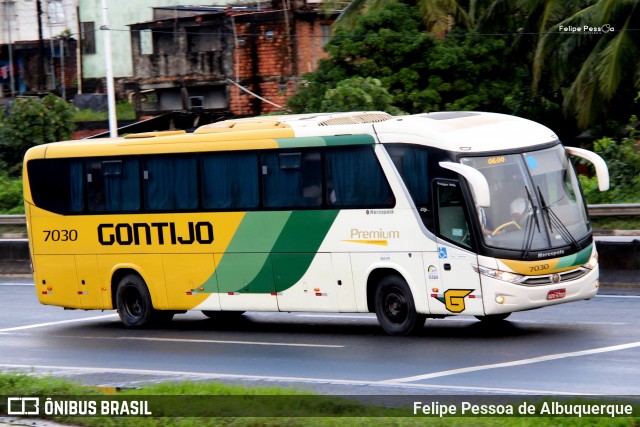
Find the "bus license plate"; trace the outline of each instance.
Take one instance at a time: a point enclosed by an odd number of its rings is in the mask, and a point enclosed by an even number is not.
[[[558,289],[556,290],[552,290],[548,292],[547,296],[547,300],[554,300],[564,298],[566,295],[566,289]]]

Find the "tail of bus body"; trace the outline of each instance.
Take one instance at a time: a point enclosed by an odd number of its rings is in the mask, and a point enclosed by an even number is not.
[[[419,332],[426,318],[469,314],[485,321],[503,320],[512,312],[594,297],[598,287],[597,257],[580,188],[563,148],[554,138],[524,143],[520,153],[515,153],[511,137],[499,145],[491,126],[515,126],[531,138],[550,131],[538,124],[507,116],[467,112],[430,114],[393,118],[377,112],[368,124],[366,113],[352,113],[256,119],[235,131],[220,124],[193,134],[146,134],[84,147],[80,141],[32,148],[25,157],[25,201],[36,287],[40,303],[80,309],[116,309],[127,327],[140,327],[169,321],[175,314],[195,309],[220,322],[247,311],[375,312],[384,331],[395,336]],[[504,196],[514,185],[527,195],[528,219],[520,223],[509,219]],[[488,143],[476,131],[477,144],[460,146],[453,130],[476,127],[486,129]],[[605,165],[594,153],[567,147],[566,151],[594,161],[603,190],[609,184]],[[313,126],[313,120],[322,120],[332,125]]]

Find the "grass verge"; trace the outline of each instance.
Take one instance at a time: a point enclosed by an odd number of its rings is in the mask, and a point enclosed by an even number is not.
[[[499,426],[510,427],[533,426],[549,427],[554,426],[598,426],[640,427],[640,417],[591,417],[587,418],[538,416],[534,417],[515,416],[511,417],[482,416],[441,418],[437,417],[412,416],[412,407],[398,408],[388,408],[369,406],[344,398],[309,394],[291,389],[235,386],[215,383],[169,383],[110,393],[104,389],[81,385],[60,379],[48,377],[42,378],[23,373],[0,373],[0,394],[4,396],[41,396],[41,402],[49,396],[55,400],[73,399],[96,400],[148,400],[153,403],[162,403],[165,412],[173,412],[182,416],[93,416],[87,417],[53,416],[45,418],[71,425],[110,427],[201,426],[422,426]],[[413,396],[409,400],[437,401],[439,396]],[[461,402],[472,397],[461,396]],[[264,417],[260,414],[278,414]],[[638,407],[636,400],[635,409],[637,415]],[[516,399],[528,400],[521,396]],[[207,412],[207,416],[197,415]],[[196,415],[184,415],[191,412]],[[514,408],[519,404],[513,403]]]
[[[78,110],[74,115],[73,120],[74,122],[97,121],[103,121],[108,120],[108,111],[104,111],[98,112],[87,109],[85,110]],[[134,104],[127,102],[118,102],[116,105],[116,116],[118,120],[135,120],[136,118]]]
[[[640,217],[611,217],[599,217],[591,218],[592,228],[596,230],[640,230]]]

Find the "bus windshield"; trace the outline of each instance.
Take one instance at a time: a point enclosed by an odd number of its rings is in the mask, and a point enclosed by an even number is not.
[[[589,234],[590,226],[576,176],[563,148],[559,145],[548,149],[514,154],[483,157],[465,157],[461,162],[478,170],[485,176],[491,189],[491,206],[487,208],[478,208],[478,217],[483,231],[482,235],[485,245],[502,249],[529,251],[572,245],[578,246],[577,242]]]

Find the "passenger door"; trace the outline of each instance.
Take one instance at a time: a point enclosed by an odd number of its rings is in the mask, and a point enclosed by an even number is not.
[[[473,239],[467,210],[460,186],[458,181],[437,180],[434,187],[435,199],[436,225],[439,265],[439,272],[432,272],[432,276],[439,275],[440,281],[440,288],[430,288],[430,298],[440,301],[440,304],[431,301],[430,306],[432,314],[457,314],[484,315],[479,274],[473,269],[477,263],[477,255],[474,251]]]

